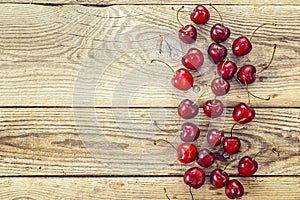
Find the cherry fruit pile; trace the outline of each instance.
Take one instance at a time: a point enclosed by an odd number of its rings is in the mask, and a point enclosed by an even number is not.
[[[210,32],[210,37],[213,42],[209,46],[207,50],[209,59],[216,65],[216,71],[218,75],[209,85],[215,97],[204,102],[202,106],[205,114],[208,118],[217,118],[222,115],[224,108],[223,102],[217,98],[230,92],[230,83],[234,80],[238,82],[248,93],[248,103],[240,102],[234,106],[232,117],[236,122],[232,127],[229,135],[225,135],[226,131],[214,129],[208,130],[206,139],[211,149],[204,148],[199,149],[192,142],[196,141],[200,134],[200,130],[195,124],[187,122],[182,124],[180,137],[183,142],[176,148],[178,160],[182,163],[187,163],[196,162],[199,166],[188,169],[184,175],[184,183],[191,188],[198,189],[205,183],[205,173],[203,169],[212,166],[216,160],[221,158],[228,163],[223,169],[219,168],[214,169],[210,174],[210,184],[216,188],[225,188],[225,193],[229,199],[236,199],[244,196],[244,188],[241,182],[235,179],[231,179],[226,172],[226,168],[234,159],[241,149],[241,142],[239,138],[233,135],[234,127],[239,124],[246,124],[252,121],[256,114],[254,109],[250,107],[250,96],[265,100],[269,100],[269,98],[264,99],[255,95],[248,90],[248,85],[254,83],[258,75],[269,67],[273,59],[276,47],[275,44],[272,56],[269,63],[258,72],[255,66],[248,64],[239,68],[234,61],[228,59],[228,48],[221,44],[230,37],[231,33],[230,29],[224,25],[222,17],[219,12],[211,3],[210,5],[218,14],[222,23],[217,23],[212,26]],[[157,60],[153,60],[150,62],[161,62],[172,70],[174,75],[171,81],[172,85],[179,90],[191,90],[195,85],[191,71],[196,71],[203,65],[204,57],[202,53],[199,49],[192,47],[186,53],[181,60],[183,67],[175,71],[170,65],[163,61]],[[177,10],[177,18],[181,26],[178,32],[179,39],[184,43],[190,45],[196,42],[197,38],[197,29],[208,22],[210,18],[210,13],[208,9],[202,5],[197,5],[189,16],[193,23],[185,25],[181,23],[178,16],[183,7]],[[231,49],[232,53],[237,57],[243,56],[249,54],[252,49],[251,39],[255,32],[261,27],[268,24],[277,25],[273,23],[267,23],[259,26],[253,33],[250,38],[243,36],[237,38],[233,41]],[[204,91],[195,102],[189,99],[182,100],[178,106],[178,115],[184,119],[191,119],[198,115],[200,104],[199,99],[206,92]],[[239,175],[245,177],[249,177],[256,173],[258,169],[258,164],[254,158],[255,157],[245,156],[240,159],[237,166]]]

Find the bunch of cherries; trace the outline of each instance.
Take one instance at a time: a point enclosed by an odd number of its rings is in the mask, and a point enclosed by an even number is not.
[[[249,100],[248,104],[241,102],[235,106],[232,115],[233,119],[237,122],[231,128],[230,136],[224,136],[224,131],[216,129],[208,130],[207,137],[207,141],[213,150],[211,152],[208,148],[199,149],[192,143],[197,140],[200,134],[200,130],[195,124],[187,122],[182,124],[182,128],[180,137],[183,142],[176,148],[178,159],[181,163],[190,163],[196,161],[198,165],[204,168],[210,167],[220,156],[227,161],[232,161],[234,155],[240,152],[241,144],[239,137],[233,136],[234,127],[238,124],[245,124],[251,122],[255,116],[255,110],[250,107],[250,95],[260,99],[269,100],[269,98],[264,99],[256,96],[248,90],[248,85],[256,81],[257,75],[267,69],[270,65],[273,59],[276,47],[275,44],[270,62],[257,72],[256,67],[249,64],[243,66],[238,69],[237,65],[231,60],[227,59],[227,48],[221,44],[230,37],[230,29],[224,25],[222,17],[219,12],[214,6],[210,5],[219,15],[222,23],[217,23],[213,25],[210,32],[210,36],[213,41],[208,48],[207,52],[210,58],[216,65],[216,71],[219,76],[213,80],[209,86],[216,98],[208,100],[203,104],[203,110],[207,117],[212,118],[216,118],[222,115],[224,106],[222,102],[216,97],[226,95],[230,89],[230,81],[234,79],[244,88],[247,90]],[[183,91],[191,89],[195,86],[193,77],[189,70],[193,71],[197,70],[203,65],[204,59],[202,52],[196,48],[190,48],[182,58],[181,63],[186,68],[181,68],[175,71],[171,66],[164,62],[156,59],[150,62],[156,61],[161,62],[168,66],[174,73],[171,83],[176,88]],[[216,188],[220,188],[225,187],[225,193],[229,199],[234,199],[242,197],[244,193],[244,187],[237,179],[230,179],[225,170],[228,165],[223,169],[219,168],[214,169],[210,174],[210,182]],[[188,99],[184,99],[178,106],[178,115],[184,119],[191,119],[198,115],[200,103],[199,99],[206,92],[202,92],[194,102]],[[198,189],[205,183],[205,172],[199,167],[192,167],[185,172],[184,177],[184,182],[191,188]],[[256,28],[250,38],[243,36],[236,38],[232,45],[232,51],[235,56],[243,56],[248,54],[252,49],[251,39],[254,33],[266,23]],[[177,10],[177,18],[182,27],[178,32],[178,36],[181,41],[187,44],[191,44],[195,42],[197,38],[197,30],[195,26],[190,24],[184,26],[180,22],[178,16],[183,7]],[[238,171],[241,176],[246,177],[252,176],[258,170],[258,164],[253,157],[245,156],[239,160],[238,167]],[[207,23],[210,18],[210,14],[207,8],[202,5],[197,5],[190,15],[190,19],[196,24],[201,25]],[[272,26],[277,24],[270,23]]]

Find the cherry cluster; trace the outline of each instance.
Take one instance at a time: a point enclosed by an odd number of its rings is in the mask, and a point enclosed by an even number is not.
[[[181,163],[189,163],[194,162],[198,163],[199,167],[193,167],[187,170],[184,175],[184,182],[191,188],[198,189],[205,183],[205,173],[202,168],[210,167],[215,161],[221,157],[227,161],[234,161],[234,155],[240,152],[241,142],[238,137],[233,136],[233,131],[238,124],[246,124],[252,121],[255,116],[255,110],[250,107],[250,95],[257,98],[265,100],[269,100],[269,98],[264,99],[255,95],[248,90],[248,85],[254,83],[258,75],[269,67],[273,59],[276,47],[275,44],[270,62],[263,67],[258,73],[255,66],[248,64],[238,68],[235,62],[229,60],[227,56],[228,52],[227,48],[221,44],[229,38],[231,33],[229,28],[224,25],[222,17],[217,9],[213,5],[209,5],[219,14],[222,23],[216,23],[211,27],[210,36],[213,42],[207,49],[208,55],[212,62],[216,64],[216,70],[219,77],[214,78],[211,84],[204,84],[209,87],[216,98],[208,100],[203,103],[203,110],[206,116],[210,118],[216,118],[222,115],[224,108],[223,102],[216,97],[226,95],[230,90],[230,83],[233,79],[238,82],[242,88],[246,89],[249,99],[248,104],[241,102],[234,106],[232,116],[236,123],[231,127],[230,136],[225,136],[225,130],[212,129],[208,131],[206,139],[212,150],[205,148],[199,149],[192,143],[198,139],[200,134],[200,130],[195,124],[187,122],[183,123],[180,137],[183,142],[176,148],[178,159]],[[204,57],[202,53],[199,49],[193,47],[188,50],[181,60],[183,67],[175,71],[172,67],[163,61],[157,60],[151,60],[163,63],[173,71],[174,75],[171,81],[172,85],[176,88],[183,91],[193,89],[195,85],[193,77],[190,71],[198,70],[204,64]],[[225,193],[229,199],[234,199],[242,197],[244,193],[244,187],[238,180],[229,178],[229,175],[225,171],[230,162],[223,169],[219,168],[214,169],[210,174],[210,182],[216,188],[220,188],[225,187]],[[178,115],[184,119],[191,119],[198,115],[200,104],[200,99],[207,90],[200,92],[196,101],[185,99],[178,104]],[[267,23],[256,28],[250,38],[243,36],[236,38],[232,44],[232,52],[237,57],[247,55],[252,49],[251,39],[255,32]],[[182,27],[178,32],[178,36],[181,41],[187,44],[193,44],[197,39],[197,30],[195,26],[191,24],[185,25],[181,24],[178,16],[183,7],[177,11],[177,18]],[[252,176],[258,169],[258,164],[253,157],[245,156],[239,160],[238,167],[238,172],[241,176],[246,177]],[[197,5],[190,15],[190,19],[196,24],[200,26],[207,23],[210,18],[210,13],[207,8],[202,5]],[[277,24],[270,23],[272,26]]]

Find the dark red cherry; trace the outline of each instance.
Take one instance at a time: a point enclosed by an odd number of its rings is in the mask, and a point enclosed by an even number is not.
[[[198,138],[200,134],[200,130],[196,125],[192,123],[187,122],[182,124],[182,131],[180,137],[182,141],[187,142],[192,142],[198,139]]]
[[[237,67],[235,63],[231,61],[227,60],[225,61],[224,61],[218,64],[217,69],[219,74],[223,79],[228,80],[232,79],[237,70]]]
[[[211,29],[210,33],[211,39],[217,43],[220,43],[226,41],[230,36],[230,29],[219,23],[218,23],[214,25]]]
[[[190,119],[194,117],[198,114],[199,110],[199,109],[198,105],[194,104],[195,103],[188,99],[186,99],[182,101],[181,102],[178,106],[178,115],[181,117],[185,119]]]
[[[191,76],[190,72],[183,68],[181,68],[176,71],[176,75],[174,75],[171,81],[172,85],[178,89],[181,90],[189,90],[193,85],[194,81],[192,75]]]
[[[210,181],[212,185],[216,188],[221,188],[225,186],[228,182],[229,181],[229,177],[227,173],[224,171],[220,169],[216,169],[212,171],[210,175]]]
[[[184,180],[185,184],[186,184],[191,187],[195,189],[197,189],[201,187],[204,184],[205,180],[205,173],[202,169],[197,167],[194,167],[187,170],[184,175]]]
[[[197,32],[196,28],[192,25],[187,25],[183,27],[178,31],[178,36],[181,41],[187,44],[191,44],[195,42],[197,38]]]
[[[232,50],[234,54],[238,56],[242,56],[248,54],[252,49],[252,45],[250,41],[247,37],[243,36],[241,36],[234,40],[232,47]]]
[[[182,64],[187,68],[192,70],[196,70],[200,68],[202,65],[204,61],[204,58],[202,53],[199,49],[195,48],[190,48],[187,53],[182,57]]]
[[[224,133],[223,132],[216,129],[212,129],[208,131],[207,138],[208,143],[213,147],[215,147],[221,144],[222,140],[224,136]]]
[[[191,19],[194,23],[199,24],[204,24],[208,21],[210,17],[210,13],[209,12],[204,6],[200,5],[199,5],[197,6],[196,6],[190,16]]]
[[[188,143],[183,143],[179,145],[177,149],[178,160],[183,163],[188,163],[193,162],[196,158],[198,152],[196,146],[192,144]]]
[[[255,110],[249,107],[244,103],[239,103],[234,107],[233,114],[233,119],[237,122],[241,124],[245,124],[253,120],[255,116]]]
[[[217,78],[213,80],[211,84],[211,89],[213,93],[217,96],[222,96],[228,93],[230,89],[230,83],[228,81],[221,78]]]
[[[224,151],[230,155],[232,155],[238,153],[240,149],[241,143],[240,144],[240,139],[236,137],[225,137],[223,141],[223,147]]]
[[[256,78],[255,74],[256,72],[256,68],[254,66],[250,65],[244,65],[244,66],[240,68],[237,74],[237,78],[241,83],[245,85],[245,83],[250,84],[254,82]]]
[[[214,99],[216,100],[209,100],[204,103],[203,108],[204,112],[208,117],[213,118],[219,117],[223,112],[223,104],[220,100]]]
[[[225,191],[226,194],[228,198],[232,199],[236,199],[242,197],[244,193],[244,189],[242,184],[237,180],[233,179],[234,180],[230,180],[226,186]]]
[[[258,167],[258,163],[250,157],[249,156],[245,156],[239,161],[238,168],[239,174],[245,177],[247,177],[251,176],[257,171]]]
[[[203,149],[198,152],[197,161],[198,164],[203,167],[208,167],[212,165],[214,163],[215,159],[215,155],[207,149]]]
[[[211,59],[214,63],[218,63],[224,60],[227,56],[227,48],[224,46],[220,44],[214,43],[213,43],[209,46],[208,50],[208,54]]]

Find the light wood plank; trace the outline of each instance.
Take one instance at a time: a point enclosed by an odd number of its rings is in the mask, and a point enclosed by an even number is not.
[[[194,92],[179,92],[173,89],[169,81],[172,75],[166,68],[158,64],[148,64],[152,58],[160,58],[178,66],[181,53],[173,49],[173,53],[171,59],[165,44],[162,56],[158,52],[160,39],[159,35],[166,34],[165,38],[173,41],[174,45],[179,44],[172,38],[177,38],[176,31],[179,27],[175,17],[176,13],[171,10],[171,6],[119,6],[103,7],[65,6],[48,6],[3,4],[0,8],[1,31],[0,42],[0,64],[1,68],[0,81],[0,99],[1,105],[10,106],[74,106],[95,106],[108,107],[163,106],[176,106],[179,100],[186,97],[194,98]],[[232,30],[232,36],[226,44],[229,48],[229,43],[236,37],[242,34],[249,35],[256,26],[264,22],[275,21],[279,25],[275,27],[267,26],[259,31],[253,41],[255,47],[250,55],[237,61],[240,65],[252,62],[256,65],[268,62],[272,48],[272,43],[278,43],[278,50],[273,64],[250,89],[255,94],[264,97],[271,95],[271,102],[263,102],[253,98],[252,105],[266,107],[300,107],[300,102],[298,96],[300,96],[299,84],[300,80],[299,47],[300,36],[299,25],[299,6],[250,6],[230,5],[232,6],[217,6],[223,15],[225,22]],[[209,45],[209,27],[219,20],[215,13],[208,25],[199,27],[199,40],[197,45],[204,49]],[[231,91],[227,98],[227,105],[232,106],[240,99],[247,98],[246,91],[241,91],[238,84],[233,83]],[[207,59],[199,74],[194,72],[195,80],[200,81],[211,81],[213,66]],[[188,23],[189,19],[182,14],[182,23]],[[188,46],[182,46],[183,50],[187,50]],[[189,5],[187,11],[193,8]]]
[[[60,199],[67,200],[95,199],[151,199],[166,200],[163,188],[166,187],[170,199],[183,199],[190,200],[191,198],[187,187],[183,182],[181,177],[176,178],[172,177],[160,178],[162,177],[153,177],[149,178],[4,178],[0,179],[1,188],[0,197],[2,199]],[[249,199],[261,198],[273,200],[287,199],[285,200],[299,199],[300,195],[299,186],[300,177],[265,177],[263,178],[238,178],[244,186],[245,192],[243,199]],[[193,190],[195,200],[202,199],[227,199],[224,193],[224,188],[218,189],[214,189],[209,183],[209,179],[206,177],[206,184],[201,188],[197,190]]]

